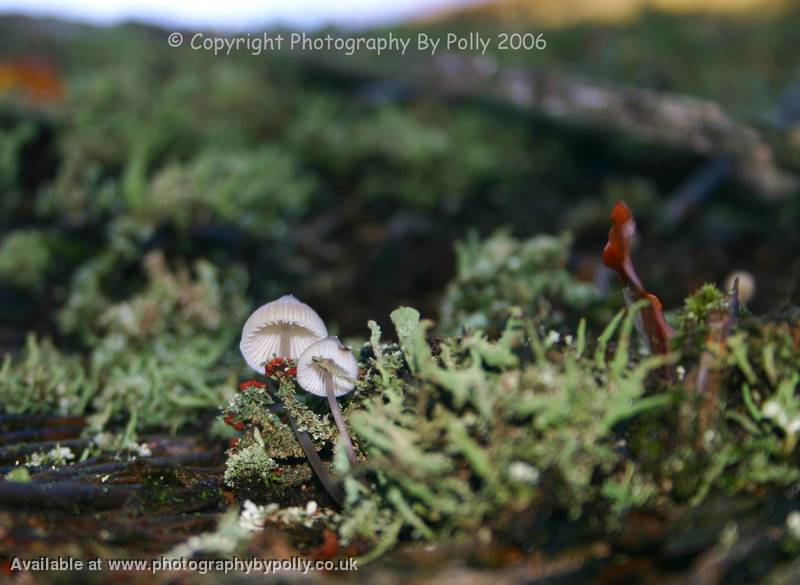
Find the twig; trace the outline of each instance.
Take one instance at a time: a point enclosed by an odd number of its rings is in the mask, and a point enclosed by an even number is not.
[[[114,486],[99,486],[69,481],[54,483],[25,482],[3,481],[0,485],[0,507],[11,509],[27,508],[78,512],[82,510],[102,510],[122,507],[135,490]]]
[[[612,130],[713,158],[723,157],[731,160],[737,177],[759,192],[770,197],[786,196],[798,188],[800,179],[795,173],[780,167],[773,149],[756,129],[733,120],[713,101],[683,95],[662,93],[646,89],[595,83],[577,77],[539,69],[502,66],[493,58],[450,54],[434,58],[420,68],[409,67],[404,71],[391,70],[391,76],[419,90],[491,100],[531,110],[552,119]],[[303,56],[308,65],[343,77],[365,82],[387,77],[387,71],[366,66],[354,67],[351,61],[345,63],[331,59],[321,60],[317,57]]]
[[[23,442],[38,441],[50,441],[62,439],[72,439],[80,436],[83,430],[84,426],[63,426],[65,427],[45,428],[31,428],[13,431],[0,434],[0,445],[4,445]]]
[[[204,453],[194,453],[167,457],[138,458],[127,461],[113,461],[102,463],[94,463],[86,465],[87,461],[75,464],[62,466],[54,470],[45,469],[37,473],[34,468],[29,470],[33,472],[33,479],[37,481],[42,480],[72,478],[76,479],[84,476],[124,472],[130,468],[143,467],[149,470],[155,470],[161,468],[174,468],[177,464],[185,468],[187,464],[196,466],[200,463],[211,462],[215,459],[214,454]]]
[[[725,157],[715,157],[691,175],[668,201],[663,211],[660,215],[659,222],[662,229],[672,227],[682,220],[690,211],[704,201],[712,192],[735,168],[731,160]]]

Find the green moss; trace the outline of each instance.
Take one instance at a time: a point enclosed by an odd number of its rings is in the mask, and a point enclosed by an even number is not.
[[[0,244],[0,279],[21,288],[37,290],[44,286],[46,276],[51,267],[53,256],[50,243],[45,233],[39,230],[29,229],[25,230],[15,230],[7,234]]]
[[[723,311],[729,309],[728,297],[714,285],[706,283],[702,286],[690,296],[685,299],[684,306],[679,318],[679,321],[683,329],[694,328],[703,328],[707,322],[710,315],[713,311]]]
[[[23,466],[24,467],[16,467],[7,473],[4,477],[5,481],[18,482],[22,482],[22,483],[30,481],[30,474],[27,468]]]

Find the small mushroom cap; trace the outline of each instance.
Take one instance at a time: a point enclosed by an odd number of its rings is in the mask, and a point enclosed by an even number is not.
[[[263,373],[263,364],[273,357],[283,357],[289,359],[297,359],[311,344],[327,336],[327,328],[318,314],[308,305],[300,301],[292,295],[285,295],[258,308],[247,320],[243,327],[240,348],[242,354],[249,366],[258,372]]]
[[[347,394],[354,388],[358,375],[358,364],[351,350],[341,343],[337,337],[328,337],[309,346],[300,357],[297,364],[297,382],[305,390],[313,394],[321,396],[326,396],[326,383],[332,382],[336,397]]]

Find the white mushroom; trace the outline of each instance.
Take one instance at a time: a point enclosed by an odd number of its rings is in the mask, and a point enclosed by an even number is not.
[[[316,342],[309,346],[298,359],[297,368],[297,380],[301,387],[310,393],[320,396],[326,396],[330,387],[337,397],[349,393],[354,387],[358,374],[358,364],[352,352],[336,337],[331,336]]]
[[[328,337],[309,346],[297,361],[297,381],[302,389],[319,396],[327,396],[333,417],[344,443],[347,455],[352,465],[357,463],[353,446],[336,398],[346,394],[354,388],[358,375],[358,364],[352,352],[336,337]]]
[[[243,327],[240,348],[242,354],[249,366],[258,372],[263,373],[264,363],[276,356],[295,360],[313,343],[327,336],[327,328],[317,313],[308,305],[300,301],[292,295],[286,295],[258,308],[248,319]]]

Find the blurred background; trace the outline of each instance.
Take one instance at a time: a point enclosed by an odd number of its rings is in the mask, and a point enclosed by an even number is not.
[[[0,2],[0,352],[19,350],[30,331],[52,338],[61,349],[91,349],[108,321],[108,311],[157,286],[163,267],[183,291],[207,269],[219,298],[242,300],[208,323],[238,325],[247,308],[291,291],[314,306],[339,334],[364,336],[369,318],[386,325],[391,309],[406,303],[456,328],[466,315],[492,310],[498,299],[531,299],[518,281],[466,302],[458,292],[481,278],[488,286],[499,273],[541,268],[525,261],[527,241],[544,233],[559,237],[549,270],[565,270],[575,283],[621,304],[619,285],[599,264],[614,200],[625,199],[639,219],[638,269],[647,285],[671,308],[704,282],[722,283],[731,272],[743,269],[755,277],[752,310],[769,313],[797,302],[800,203],[796,179],[800,170],[800,6],[775,0],[607,0],[599,2],[408,0],[387,5],[364,2],[229,2],[216,7],[128,0],[124,2]],[[236,36],[298,31],[339,37],[480,34],[495,40],[484,55],[472,49],[348,54],[337,51],[235,51],[228,55],[167,45],[168,33]],[[515,34],[523,41],[541,35],[546,45],[498,50],[498,34]]]

